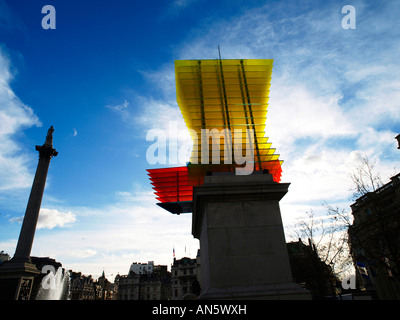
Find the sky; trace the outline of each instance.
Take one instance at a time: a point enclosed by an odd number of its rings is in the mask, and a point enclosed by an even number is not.
[[[64,268],[98,277],[104,272],[111,281],[116,274],[126,275],[132,262],[151,262],[171,266],[174,247],[176,258],[196,256],[200,242],[191,235],[191,214],[173,215],[157,206],[146,170],[159,167],[184,165],[188,158],[180,157],[179,163],[151,164],[146,160],[146,151],[153,142],[145,140],[150,129],[168,130],[171,123],[175,125],[179,146],[190,146],[190,139],[176,101],[174,59],[217,59],[220,45],[222,59],[274,59],[266,129],[266,134],[283,163],[282,182],[290,182],[289,192],[280,202],[285,231],[309,210],[324,215],[323,202],[350,210],[350,174],[365,155],[375,163],[384,183],[399,171],[400,154],[395,138],[400,132],[400,50],[400,1],[328,1],[188,0],[110,1],[0,0],[0,248],[13,257],[38,160],[34,145],[43,145],[49,126],[54,126],[54,148],[60,153],[51,161],[32,252],[33,256],[51,257],[62,263]],[[41,11],[46,4],[55,7],[55,29],[44,29],[41,22],[48,14]],[[355,28],[345,28],[349,11],[341,12],[344,5],[352,5],[355,10]]]

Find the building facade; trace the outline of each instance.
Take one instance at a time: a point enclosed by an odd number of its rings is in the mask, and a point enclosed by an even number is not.
[[[349,228],[349,240],[350,248],[356,270],[357,285],[377,299],[400,299],[400,197],[400,173],[391,178],[391,181],[373,192],[370,192],[357,199],[355,203],[351,205],[352,213],[354,219],[353,223]]]
[[[74,272],[70,271],[70,300],[96,300],[96,295],[94,279],[90,275],[88,276],[83,275],[81,272]]]
[[[116,281],[118,285],[118,300],[140,300],[140,296],[139,292],[140,288],[140,276],[134,273],[130,273],[127,275],[117,276]]]
[[[117,286],[113,283],[109,281],[108,280],[105,276],[105,272],[103,271],[102,275],[98,278],[98,281],[94,283],[95,289],[95,299],[98,300],[116,300],[117,298]]]
[[[136,273],[134,274],[139,274],[152,273],[154,268],[154,262],[152,261],[148,261],[148,263],[139,263],[135,262],[130,266],[129,273],[132,272]]]
[[[156,265],[151,261],[147,264],[141,264],[135,263],[131,265],[129,275],[117,276],[115,281],[118,285],[118,300],[169,300],[171,296],[170,275],[166,267],[168,266]]]
[[[198,271],[199,271],[197,259],[193,259],[185,257],[179,260],[174,259],[173,265],[171,267],[171,296],[172,300],[193,299],[200,295],[200,283],[198,277]]]
[[[6,253],[2,250],[0,253],[0,264],[2,264],[2,263],[10,260],[10,258],[9,254]]]

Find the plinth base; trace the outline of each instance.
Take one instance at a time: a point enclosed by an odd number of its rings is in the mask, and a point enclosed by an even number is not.
[[[34,279],[40,272],[34,264],[25,262],[14,262],[11,260],[0,265],[0,300],[30,300],[30,297],[34,280]]]
[[[225,175],[211,176],[206,176],[203,185],[194,188],[192,234],[200,240],[201,276],[201,284],[202,292],[199,299],[311,299],[309,292],[293,282],[280,211],[279,202],[288,190],[289,183],[275,183],[270,174],[253,174],[246,176]]]

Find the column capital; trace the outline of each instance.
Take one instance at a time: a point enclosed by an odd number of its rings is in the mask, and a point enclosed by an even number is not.
[[[58,153],[55,149],[50,146],[43,144],[45,145],[39,146],[37,144],[36,149],[39,153],[39,158],[47,158],[51,159],[53,156],[57,156],[58,154]]]

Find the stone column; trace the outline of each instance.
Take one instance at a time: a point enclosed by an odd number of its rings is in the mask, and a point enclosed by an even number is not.
[[[35,265],[31,263],[30,256],[43,195],[50,161],[53,156],[57,156],[58,152],[53,147],[52,140],[53,126],[48,131],[45,143],[41,146],[36,146],[36,149],[39,153],[39,161],[22,225],[18,242],[14,256],[11,260],[0,265],[0,300],[29,300],[34,279],[40,272]]]
[[[308,292],[292,281],[291,271],[279,206],[279,201],[288,191],[289,183],[274,183],[271,175],[256,172],[248,176],[225,175],[206,176],[203,186],[194,187],[192,233],[200,242],[201,273],[202,278],[200,299],[307,299],[311,297]]]
[[[37,223],[43,195],[50,161],[53,156],[57,156],[58,152],[52,147],[52,132],[55,130],[51,127],[48,133],[45,144],[41,146],[36,146],[36,149],[39,153],[39,161],[36,172],[31,191],[25,214],[18,242],[15,254],[13,260],[17,262],[30,262],[30,255],[33,243]]]

